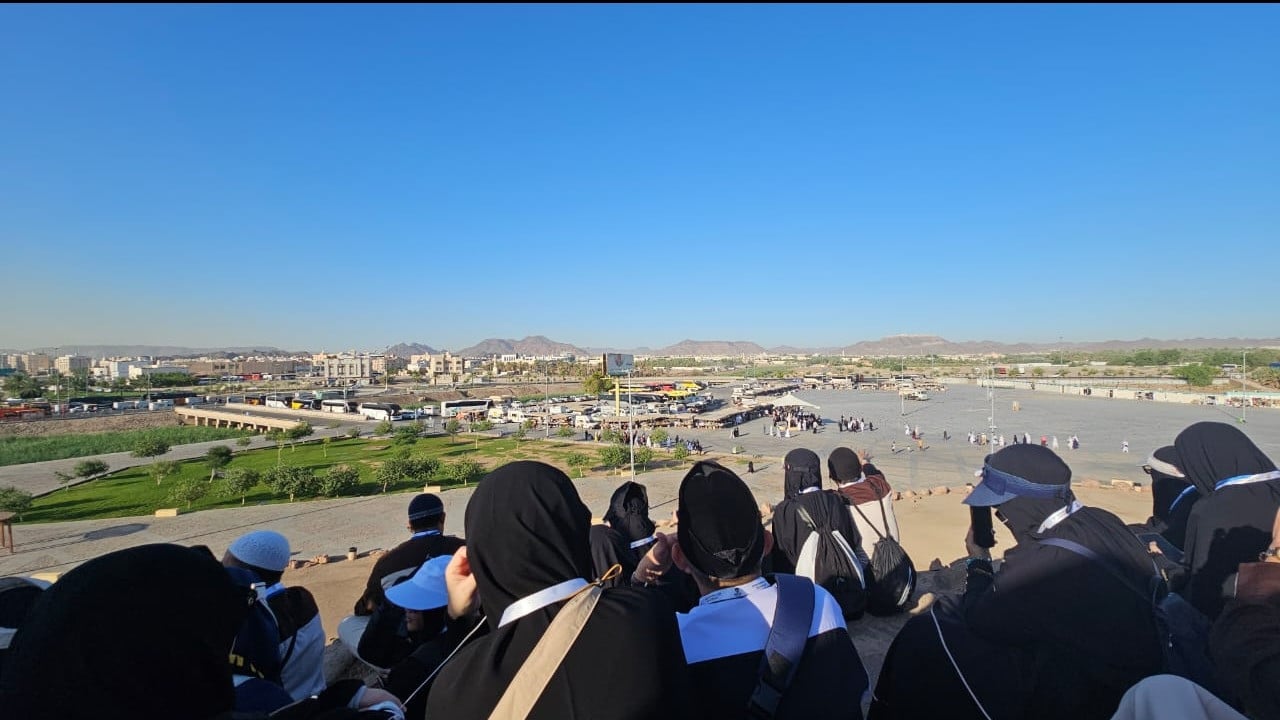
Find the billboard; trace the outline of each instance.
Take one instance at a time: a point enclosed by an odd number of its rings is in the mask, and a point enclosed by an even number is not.
[[[631,374],[634,370],[634,356],[629,354],[607,353],[603,355],[603,370],[605,375],[610,376],[625,376]]]

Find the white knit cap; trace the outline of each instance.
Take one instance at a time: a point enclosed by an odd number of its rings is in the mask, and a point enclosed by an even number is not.
[[[242,562],[268,571],[281,572],[286,569],[291,554],[288,541],[282,534],[269,530],[258,530],[246,534],[235,540],[228,549],[229,553]]]

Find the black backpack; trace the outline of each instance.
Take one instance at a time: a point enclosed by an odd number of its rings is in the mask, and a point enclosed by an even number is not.
[[[852,546],[839,531],[828,528],[819,529],[811,516],[805,508],[797,504],[797,514],[812,531],[802,546],[796,564],[796,575],[808,578],[828,591],[838,603],[846,620],[856,620],[862,616],[867,604],[867,583],[863,568]]]
[[[856,504],[850,504],[879,537],[872,550],[871,565],[872,582],[867,603],[867,611],[876,616],[890,615],[903,611],[909,603],[917,582],[917,577],[914,565],[908,554],[894,538],[882,533],[869,521]],[[884,527],[888,530],[887,517],[882,500],[877,501],[881,510]]]

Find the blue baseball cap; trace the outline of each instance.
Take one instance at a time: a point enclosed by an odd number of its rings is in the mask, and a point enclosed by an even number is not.
[[[386,596],[389,601],[407,610],[424,611],[444,607],[449,603],[445,581],[445,571],[452,557],[450,554],[428,559],[411,578],[392,587],[386,591]]]
[[[1051,450],[1035,445],[1016,445],[988,456],[983,467],[977,474],[982,479],[962,502],[969,506],[984,507],[1000,505],[1018,497],[1067,500],[1071,498],[1070,481],[1070,469]],[[993,460],[1008,469],[993,467]],[[1024,475],[1039,478],[1039,482],[1027,479]]]

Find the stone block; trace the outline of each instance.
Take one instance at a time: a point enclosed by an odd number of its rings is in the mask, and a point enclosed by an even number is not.
[[[177,517],[180,513],[180,509],[176,508],[163,508],[155,511],[155,517]]]
[[[436,485],[426,485],[423,490],[423,493],[436,494],[440,494],[443,490],[442,486]]]
[[[913,499],[916,497],[916,493],[912,490],[908,490],[901,493],[901,499]]]
[[[938,486],[933,488],[928,492],[932,496],[936,496],[945,495],[950,493],[950,489],[946,486]]]
[[[330,561],[330,557],[326,554],[322,554],[315,557],[310,561],[316,564],[328,564]]]
[[[1085,479],[1078,483],[1080,487],[1087,488],[1098,488],[1101,486],[1100,482],[1094,479]]]
[[[961,489],[961,493],[965,495],[970,494],[975,488],[974,484],[970,483],[965,483]]]
[[[1113,478],[1110,483],[1110,486],[1115,489],[1126,490],[1133,490],[1134,486],[1134,482],[1128,480]]]

